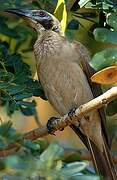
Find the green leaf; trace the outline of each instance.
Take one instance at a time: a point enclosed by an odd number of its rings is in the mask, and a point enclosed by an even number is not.
[[[40,160],[39,165],[41,163],[46,164],[46,162],[49,166],[50,165],[52,164],[54,160],[60,159],[60,156],[62,156],[64,152],[63,148],[61,147],[59,143],[55,142],[53,143],[51,143],[48,147],[40,156]],[[50,164],[49,163],[50,161]]]
[[[31,97],[32,97],[32,93],[20,93],[22,94],[14,95],[13,98],[18,101],[19,100],[25,99]]]
[[[12,126],[12,122],[10,121],[9,121],[2,123],[0,126],[0,134],[1,136],[5,136],[11,127]]]
[[[25,90],[25,85],[24,85],[11,84],[5,89],[11,94],[9,95],[14,95],[18,93],[20,93]]]
[[[21,101],[17,102],[18,105],[25,106],[32,108],[34,108],[36,106],[35,102],[28,102],[24,101]]]
[[[0,88],[1,90],[7,88],[9,85],[9,83],[5,82],[0,82]]]
[[[34,151],[40,150],[40,148],[39,144],[33,143],[32,141],[28,140],[24,140],[23,143],[23,145],[27,148],[31,150],[36,150]]]
[[[90,63],[93,68],[98,71],[102,69],[110,66],[115,64],[117,61],[117,48],[107,48],[97,53],[93,56],[91,61]]]
[[[19,157],[14,155],[15,156],[10,156],[5,159],[6,165],[6,167],[13,170],[13,171],[16,170],[16,169],[21,171],[21,169],[26,169],[27,167],[27,165],[25,161]]]
[[[26,87],[27,91],[28,92],[32,92],[33,94],[33,96],[41,97],[42,99],[47,100],[46,96],[45,95],[44,91],[39,81],[30,79],[26,82],[27,89]]]
[[[35,111],[36,102],[33,100],[32,102],[20,101],[16,103],[19,105],[21,111],[24,115],[29,116],[34,115]]]
[[[17,31],[13,30],[15,29],[10,29],[6,23],[7,18],[6,18],[2,16],[0,16],[0,33],[10,37],[13,38],[17,38],[18,36]]]
[[[61,31],[63,34],[64,35],[66,27],[67,17],[66,5],[65,0],[58,0],[58,2],[56,8],[54,12],[55,17],[61,22]]]
[[[7,111],[8,115],[13,114],[11,113],[15,113],[14,112],[18,107],[16,101],[12,100],[12,98],[10,98],[9,102],[7,99],[6,108],[7,106]]]
[[[4,81],[8,82],[12,81],[12,80],[14,77],[13,73],[9,72],[8,72],[5,70],[0,70],[0,82]]]
[[[117,14],[115,13],[108,13],[106,19],[108,25],[114,28],[115,31],[117,31]]]
[[[65,164],[67,165],[63,168],[62,169],[61,171],[64,176],[69,177],[73,176],[75,174],[85,169],[88,165],[86,162],[72,162],[74,163]]]
[[[5,140],[0,134],[0,150],[1,150],[5,149],[7,145]]]
[[[100,177],[95,175],[81,175],[75,176],[75,174],[72,178],[72,180],[101,180],[102,179],[103,180],[103,178]]]
[[[20,106],[20,109],[22,113],[26,116],[30,116],[34,115],[35,111],[35,108],[33,107],[26,107]]]
[[[1,41],[0,44],[0,58],[3,59],[1,58],[6,58],[8,54],[9,44],[7,42],[3,41]]]
[[[108,43],[117,44],[117,32],[115,32],[105,28],[96,28],[93,33],[96,41],[103,42],[104,43]]]
[[[67,29],[72,30],[78,30],[79,26],[79,24],[78,20],[73,19],[73,20],[70,21],[67,26]]]

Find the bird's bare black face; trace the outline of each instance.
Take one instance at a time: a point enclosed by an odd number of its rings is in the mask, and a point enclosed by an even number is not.
[[[53,20],[50,14],[43,10],[32,10],[32,14],[33,20],[37,21],[39,23],[46,29],[51,29],[52,28],[52,24]]]
[[[31,21],[32,20],[36,22],[41,24],[44,28],[48,30],[49,29],[51,29],[53,24],[52,25],[53,20],[52,16],[47,12],[43,10],[30,10],[14,9],[8,9],[4,11],[14,14],[15,14],[21,17],[27,18]]]

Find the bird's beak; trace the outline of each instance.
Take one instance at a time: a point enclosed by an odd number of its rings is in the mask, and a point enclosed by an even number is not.
[[[18,16],[23,18],[27,24],[34,28],[36,27],[37,22],[33,17],[33,10],[26,10],[11,8],[13,9],[6,9],[5,12],[17,15]]]
[[[34,28],[36,29],[37,25],[38,24],[42,25],[45,29],[50,29],[52,25],[53,18],[52,18],[53,16],[48,13],[47,12],[43,10],[44,11],[40,10],[28,10],[16,9],[12,8],[14,9],[8,9],[4,11],[6,12],[18,15],[18,16],[23,18],[28,24],[29,25]],[[40,11],[42,14],[42,16],[39,16]],[[43,15],[46,13],[46,14],[44,17]]]

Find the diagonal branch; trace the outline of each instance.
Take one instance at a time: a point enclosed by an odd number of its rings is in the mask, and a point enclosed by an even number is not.
[[[72,117],[68,115],[68,114],[60,118],[56,119],[55,118],[52,122],[52,132],[53,134],[58,130],[64,129],[65,127],[70,125],[76,122],[81,120],[81,118],[91,111],[97,109],[98,109],[106,105],[113,100],[117,98],[117,86],[113,87],[101,95],[95,98],[76,109]],[[31,140],[35,140],[39,138],[49,134],[47,126],[43,126],[45,127],[35,129],[29,132],[24,134],[23,137],[25,139]],[[16,149],[18,146],[18,142],[15,143],[10,145],[9,145],[7,149],[5,150],[1,150],[0,153],[0,157],[7,156],[7,155],[11,154],[12,151],[10,151],[14,148]]]

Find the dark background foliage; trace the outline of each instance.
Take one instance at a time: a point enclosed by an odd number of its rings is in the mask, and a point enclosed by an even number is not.
[[[0,106],[7,106],[7,113],[10,117],[16,110],[20,111],[27,116],[35,115],[36,109],[36,103],[33,98],[36,97],[40,97],[45,100],[47,100],[40,82],[34,79],[35,68],[33,63],[29,60],[29,53],[33,51],[33,45],[36,39],[37,35],[33,30],[25,26],[25,24],[18,18],[12,16],[8,17],[4,12],[4,9],[11,8],[44,9],[53,14],[57,1],[55,0],[35,0],[31,1],[23,0],[8,0],[4,1],[0,0],[0,77]],[[67,179],[72,177],[72,179],[78,179],[78,178],[87,180],[92,178],[95,180],[101,179],[95,175],[93,169],[89,166],[87,162],[73,162],[80,159],[81,152],[72,149],[62,148],[57,142],[49,145],[47,141],[40,139],[34,143],[28,140],[24,141],[21,135],[12,127],[12,123],[9,121],[4,123],[0,127],[0,149],[7,148],[9,144],[17,141],[21,147],[19,151],[12,156],[7,157],[0,160],[0,167],[1,173],[0,177],[4,177],[7,179],[17,179],[19,174],[24,180],[28,177],[32,178],[39,178],[37,177],[56,179]],[[117,61],[116,55],[117,49],[116,45],[117,43],[117,21],[117,15],[116,11],[117,5],[116,1],[104,0],[92,0],[86,3],[85,10],[87,11],[82,10],[82,4],[78,4],[79,0],[76,0],[68,13],[68,20],[65,34],[70,39],[77,38],[81,38],[84,36],[83,31],[88,36],[84,41],[91,51],[92,56],[91,65],[98,71],[115,64]],[[112,123],[113,117],[117,112],[117,100],[115,100],[109,104],[107,108],[107,115],[112,117],[108,124],[111,140],[115,142],[116,134],[117,121],[114,120],[114,124]],[[58,10],[60,15],[63,8],[63,3]],[[113,85],[103,86],[104,91]],[[87,22],[90,23],[90,28],[86,29]],[[58,17],[60,20],[64,17],[60,16]],[[68,1],[65,2],[68,8]],[[73,151],[75,155],[71,156]],[[106,15],[110,12],[110,16]],[[65,152],[69,152],[67,156]],[[83,2],[85,6],[85,0]]]

